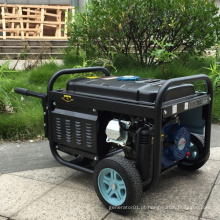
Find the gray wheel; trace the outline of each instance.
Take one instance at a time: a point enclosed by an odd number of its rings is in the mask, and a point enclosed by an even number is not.
[[[105,207],[114,212],[122,214],[127,212],[132,208],[128,208],[134,205],[137,205],[141,198],[143,190],[142,189],[142,183],[141,178],[139,174],[134,165],[133,165],[126,159],[122,157],[118,156],[113,156],[108,158],[107,158],[100,161],[95,168],[94,177],[93,181],[94,183],[95,190],[100,200],[105,206]]]
[[[180,162],[177,166],[182,169],[191,171],[196,170],[202,167],[207,161],[209,157],[209,155],[207,155],[207,156],[203,161],[195,163],[194,160],[198,158],[198,157],[204,153],[204,137],[200,135],[195,134],[191,134],[191,141],[189,151],[190,155],[188,158],[184,158],[184,160]]]

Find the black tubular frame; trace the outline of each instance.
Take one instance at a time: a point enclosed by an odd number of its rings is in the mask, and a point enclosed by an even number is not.
[[[52,133],[53,129],[52,128],[52,120],[51,109],[53,108],[53,104],[50,100],[50,103],[48,103],[48,129],[49,135],[48,137],[51,151],[55,159],[60,163],[68,167],[84,172],[91,174],[95,172],[91,169],[66,161],[59,155],[56,148],[56,144],[53,142]],[[48,88],[47,91],[48,93],[53,90],[53,87],[55,82],[61,75],[74,74],[78,73],[95,72],[102,72],[106,75],[104,76],[110,76],[110,74],[107,69],[106,69],[102,67],[89,67],[87,68],[82,68],[70,69],[66,69],[56,72],[51,78],[48,84]]]
[[[162,115],[163,102],[165,94],[169,87],[179,84],[205,80],[207,87],[207,93],[210,97],[210,102],[206,107],[207,112],[205,120],[205,153],[195,161],[201,161],[209,154],[210,150],[211,119],[212,104],[213,94],[213,90],[211,81],[208,76],[204,75],[205,74],[200,74],[200,75],[181,77],[167,80],[161,87],[158,92],[155,103],[154,107],[155,111],[154,116],[154,133],[153,156],[153,168],[152,177],[148,186],[148,190],[149,189],[156,185],[158,181],[161,170],[162,145],[161,137],[162,123],[162,119],[163,113]],[[56,147],[56,143],[53,142],[52,133],[53,129],[52,128],[52,118],[51,111],[53,108],[53,104],[51,100],[48,104],[48,125],[50,148],[53,155],[56,160],[60,163],[71,168],[84,172],[89,173],[95,172],[91,169],[75,164],[69,162],[60,157],[57,151]],[[56,72],[51,78],[48,84],[48,95],[53,89],[54,84],[58,77],[62,75],[71,74],[91,72],[101,71],[107,76],[111,76],[107,69],[100,67],[91,67],[89,68],[66,69]]]
[[[110,76],[110,74],[107,69],[106,69],[102,67],[86,67],[88,68],[83,68],[67,69],[61,70],[55,73],[51,78],[48,84],[48,87],[47,92],[49,92],[53,90],[53,86],[58,77],[62,76],[60,75],[73,74],[79,73],[94,72],[102,72],[106,75],[104,76]]]
[[[200,75],[181,77],[167,80],[162,86],[159,90],[156,98],[155,105],[154,127],[154,136],[153,157],[153,172],[150,184],[149,183],[148,189],[149,189],[156,185],[158,181],[161,170],[161,166],[162,148],[161,140],[162,120],[162,107],[163,101],[165,94],[169,87],[173,86],[173,85],[192,82],[204,80],[206,82],[207,90],[207,94],[209,94],[211,99],[209,104],[208,104],[206,117],[205,128],[205,152],[202,158],[198,158],[200,162],[201,161],[209,154],[210,148],[211,125],[211,123],[212,103],[213,97],[213,90],[212,83],[208,76],[204,74],[200,74]]]

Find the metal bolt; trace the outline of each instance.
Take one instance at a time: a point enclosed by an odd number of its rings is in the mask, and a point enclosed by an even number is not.
[[[96,109],[93,109],[93,112],[96,112]]]
[[[97,161],[98,159],[98,157],[94,157],[94,160]]]
[[[45,122],[44,125],[45,128],[47,126]]]
[[[165,111],[164,109],[163,114],[166,115],[167,113],[166,109]]]
[[[211,101],[211,97],[209,97],[209,101]]]
[[[116,185],[114,183],[111,185],[112,189],[116,189]]]
[[[56,105],[56,102],[53,102],[53,105]]]
[[[46,115],[46,112],[44,112],[44,115]]]
[[[56,146],[56,149],[58,149],[58,146]]]

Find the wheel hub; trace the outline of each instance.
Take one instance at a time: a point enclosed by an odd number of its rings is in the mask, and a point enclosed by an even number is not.
[[[126,190],[126,186],[124,181],[122,177],[120,176],[118,172],[110,168],[104,168],[100,173],[98,177],[98,184],[100,192],[105,200],[110,204],[116,206],[123,204],[127,196]]]
[[[117,185],[116,187],[116,184],[112,183],[114,184],[111,185],[112,189],[116,189]]]

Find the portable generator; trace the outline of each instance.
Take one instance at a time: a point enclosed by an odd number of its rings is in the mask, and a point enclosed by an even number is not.
[[[93,174],[94,188],[100,200],[107,208],[119,213],[126,212],[126,207],[137,205],[141,197],[143,191],[155,186],[159,178],[160,173],[176,165],[184,170],[196,170],[203,166],[209,158],[210,149],[211,116],[213,92],[212,84],[209,78],[204,74],[165,80],[141,78],[137,76],[111,76],[105,68],[99,67],[91,67],[89,68],[67,69],[59,71],[52,76],[48,84],[47,94],[34,92],[21,88],[15,88],[15,92],[24,95],[41,98],[43,107],[45,135],[49,140],[51,152],[57,161],[66,166],[84,172]],[[76,78],[68,81],[65,89],[52,90],[54,85],[59,76],[67,74],[85,73],[88,72],[100,72],[105,73],[100,77],[88,77]],[[205,81],[207,91],[195,91],[194,84],[189,84],[196,81]],[[61,152],[70,155],[72,160],[67,160],[59,154]]]

